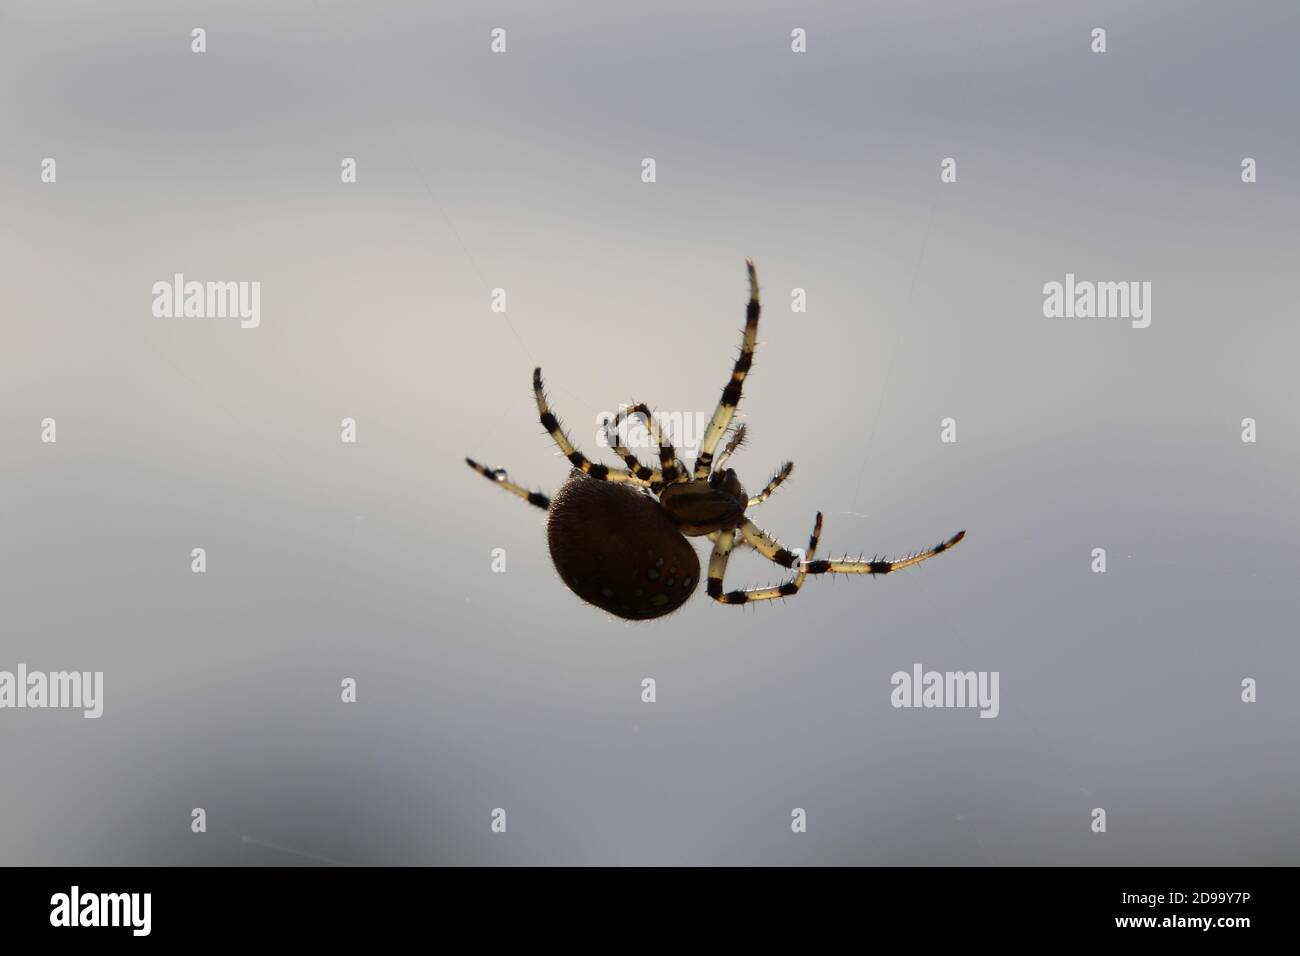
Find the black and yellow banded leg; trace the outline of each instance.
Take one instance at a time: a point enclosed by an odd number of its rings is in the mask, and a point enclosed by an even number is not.
[[[790,597],[798,593],[806,577],[804,568],[808,561],[800,562],[794,579],[777,586],[726,592],[722,591],[722,581],[734,540],[724,531],[718,538],[710,559],[707,588],[710,596],[723,604],[739,604]],[[744,540],[769,559],[786,567],[796,566],[794,554],[746,518],[740,529]],[[819,511],[806,551],[806,559],[814,558],[820,538],[823,516]]]
[[[742,521],[739,529],[742,536],[748,544],[769,560],[786,568],[793,568],[798,561],[793,552],[787,549],[771,535],[759,527],[751,520],[747,518]],[[820,529],[820,521],[816,527]]]
[[[645,421],[649,437],[659,448],[660,469],[646,468],[627,447],[617,442],[613,445],[615,451],[625,462],[632,473],[642,480],[650,483],[652,490],[659,491],[666,485],[687,479],[683,467],[676,460],[674,447],[666,441],[649,408],[641,402],[624,407],[609,423],[609,429],[616,439],[621,423],[637,414]]]
[[[533,386],[541,423],[573,467],[598,480],[636,484],[640,486],[644,484],[633,473],[620,469],[612,469],[602,464],[592,462],[583,453],[577,449],[564,431],[558,419],[548,406],[544,391],[541,369],[536,367],[533,378]]]
[[[473,469],[503,489],[533,505],[544,510],[549,510],[550,500],[546,495],[537,492],[530,492],[525,488],[510,481],[505,469],[495,469],[482,465],[467,457],[465,461]]]
[[[626,464],[629,470],[643,482],[650,483],[663,480],[661,474],[655,469],[643,465],[632,451],[618,440],[619,428],[624,421],[639,414],[644,420],[653,441],[658,431],[647,406],[642,403],[635,403],[624,407],[606,425],[608,438],[614,451]]]
[[[747,315],[740,353],[734,366],[731,377],[723,391],[720,402],[705,431],[701,445],[701,450],[694,469],[695,479],[707,478],[711,471],[715,449],[728,428],[741,397],[743,382],[751,367],[757,340],[757,329],[761,310],[756,272],[752,261],[746,260],[750,289],[750,298],[747,308]]]
[[[800,566],[800,571],[809,574],[885,574],[921,563],[950,549],[963,539],[965,535],[964,529],[933,548],[894,560],[850,560],[846,558],[839,561],[827,560],[805,560]]]
[[[794,466],[792,462],[786,462],[758,495],[749,498],[747,507],[753,507],[766,501],[777,488],[789,478]]]
[[[724,576],[730,555],[735,545],[735,535],[729,530],[722,530],[710,536],[714,539],[714,546],[710,556],[707,573],[707,592],[710,597],[723,603],[729,603],[722,589]]]
[[[729,532],[713,532],[706,537],[708,541],[715,543],[721,534],[726,533],[732,534],[733,542],[732,547],[750,546],[743,536],[739,529],[734,529]]]
[[[714,470],[721,470],[726,462],[737,449],[743,445],[746,437],[746,426],[742,424],[737,428],[723,451],[714,462],[712,466]]]

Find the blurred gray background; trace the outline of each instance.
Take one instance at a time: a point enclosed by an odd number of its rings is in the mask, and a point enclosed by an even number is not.
[[[158,2],[131,4],[7,2],[0,6],[0,278],[5,294],[0,372],[0,668],[104,670],[106,712],[0,711],[0,863],[119,864],[1298,864],[1297,666],[1298,402],[1296,293],[1298,7],[1279,3],[524,3]],[[969,528],[956,551],[889,578],[812,579],[794,601],[736,610],[697,598],[670,619],[629,626],[577,601],[549,566],[542,514],[491,488],[462,465],[468,453],[536,489],[555,490],[567,471],[537,424],[528,379],[542,365],[558,412],[592,453],[596,415],[634,398],[670,411],[711,413],[740,339],[747,255],[757,261],[767,306],[741,412],[752,439],[733,461],[752,491],[788,458],[795,478],[754,516],[793,547],[823,510],[825,551],[904,553]],[[889,677],[912,667],[1001,672],[1001,714],[891,708]],[[262,282],[262,325],[152,317],[152,284],[172,277]],[[1153,283],[1151,328],[1114,319],[1044,319],[1042,285],[1065,277]],[[772,583],[779,571],[747,551],[733,560],[727,587]],[[1241,678],[1259,680],[1259,703],[1239,702]],[[207,809],[208,834],[190,833],[190,808]],[[1108,29],[1108,54],[1088,51],[1094,26]],[[339,183],[342,158],[357,158],[358,184]],[[508,30],[508,53],[489,53],[491,28]],[[42,418],[58,419],[58,444],[39,442]],[[208,573],[190,573],[191,548],[207,548]],[[1092,548],[1107,548],[1109,573],[1090,573]],[[509,292],[507,317],[488,310],[496,286]],[[1259,161],[1259,183],[1240,183],[1244,156]],[[808,833],[790,833],[791,808],[808,810]],[[959,182],[940,185],[939,161],[952,156]],[[190,53],[191,28],[207,29],[207,54]],[[44,156],[58,160],[57,185],[39,181]],[[339,441],[342,418],[357,419],[358,444]],[[490,833],[492,808],[508,810],[508,833]],[[658,183],[640,182],[641,158],[657,159]],[[942,418],[956,418],[958,443],[940,444]],[[792,28],[807,29],[808,53],[790,53]],[[1239,440],[1245,416],[1258,419],[1258,444]],[[338,700],[346,676],[359,682],[355,706]],[[658,703],[641,703],[642,678],[657,679]],[[1089,832],[1096,806],[1109,812],[1107,834]],[[807,289],[808,313],[790,311],[792,288]],[[506,549],[508,572],[491,573],[491,549]]]

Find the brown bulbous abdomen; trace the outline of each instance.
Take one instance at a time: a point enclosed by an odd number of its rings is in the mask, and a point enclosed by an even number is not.
[[[565,584],[581,599],[627,620],[651,619],[673,612],[691,596],[699,580],[699,559],[693,547],[655,500],[626,485],[593,479],[576,470],[553,497],[548,511],[547,534],[552,561]]]

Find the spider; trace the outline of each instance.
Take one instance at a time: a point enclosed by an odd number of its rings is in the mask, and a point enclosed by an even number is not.
[[[621,618],[636,620],[655,618],[675,611],[693,594],[699,578],[699,558],[687,538],[705,536],[713,543],[707,574],[707,594],[722,604],[736,605],[795,596],[809,574],[885,574],[918,564],[953,547],[966,535],[963,530],[935,547],[895,560],[815,560],[824,518],[819,511],[802,559],[746,516],[746,510],[762,503],[790,476],[794,464],[785,462],[758,495],[749,497],[734,470],[722,467],[745,440],[745,425],[739,425],[715,462],[714,452],[729,431],[755,351],[760,308],[758,283],[753,262],[747,261],[750,294],[740,354],[705,432],[693,470],[685,467],[643,403],[630,404],[609,422],[612,446],[627,468],[613,468],[591,461],[575,447],[547,401],[540,367],[534,370],[533,389],[541,423],[574,469],[553,499],[512,482],[505,470],[488,467],[466,458],[467,465],[503,489],[548,512],[547,533],[551,558],[563,582],[581,599]],[[795,575],[778,586],[723,591],[723,578],[732,550],[742,543]],[[659,448],[659,467],[648,467],[616,439],[618,424],[634,416],[643,418],[649,437]]]

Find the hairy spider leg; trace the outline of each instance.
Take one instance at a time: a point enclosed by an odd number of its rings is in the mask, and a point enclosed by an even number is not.
[[[495,469],[482,465],[467,457],[465,461],[470,467],[501,488],[535,506],[548,511],[550,504],[549,497],[539,492],[530,492],[525,488],[509,480],[507,473],[504,469]]]
[[[713,463],[713,470],[721,470],[726,462],[737,449],[743,445],[746,437],[746,426],[742,423],[736,428],[724,450]]]
[[[650,483],[652,491],[659,491],[665,486],[685,479],[685,470],[676,460],[674,447],[667,442],[654,419],[650,410],[643,402],[627,406],[614,416],[608,426],[613,435],[617,437],[619,424],[637,414],[644,419],[651,439],[659,447],[660,469],[650,469],[643,466],[632,452],[621,444],[615,444],[614,449],[637,477]]]
[[[632,472],[621,469],[612,469],[602,464],[592,462],[583,453],[577,449],[564,431],[558,418],[550,409],[545,396],[541,368],[535,368],[533,378],[533,386],[541,423],[573,467],[598,480],[635,484],[639,486],[644,483]]]
[[[800,567],[801,571],[814,575],[831,573],[858,574],[885,574],[919,564],[950,549],[963,539],[966,532],[962,530],[937,546],[896,560],[882,560],[878,559],[870,561],[842,559],[838,561],[828,560],[805,560]]]
[[[715,449],[728,428],[741,397],[743,382],[751,367],[757,342],[757,330],[761,308],[755,268],[751,260],[746,261],[750,286],[750,297],[740,353],[735,363],[730,379],[724,388],[720,401],[705,431],[701,446],[701,450],[694,469],[694,479],[706,479],[711,473]]]
[[[780,487],[789,477],[793,470],[793,462],[786,462],[778,471],[759,494],[750,498],[747,507],[753,507],[766,501],[776,489]]]
[[[734,543],[733,536],[723,531],[717,539],[709,562],[707,588],[710,597],[724,604],[738,604],[789,597],[798,593],[805,580],[807,560],[798,563],[795,578],[776,586],[726,592],[722,590],[723,578]],[[794,555],[771,536],[746,518],[739,529],[744,540],[769,559],[785,567],[797,566]],[[823,516],[818,511],[805,556],[810,559],[815,556],[822,528]]]

